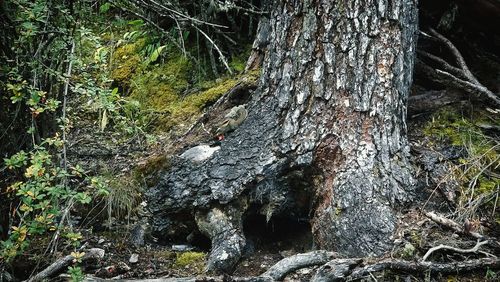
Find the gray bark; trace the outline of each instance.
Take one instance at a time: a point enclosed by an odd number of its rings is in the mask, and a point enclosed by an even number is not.
[[[307,267],[319,265],[323,265],[333,259],[337,255],[333,252],[329,252],[321,250],[319,251],[314,251],[307,253],[299,254],[288,257],[280,261],[267,270],[267,271],[259,276],[264,277],[269,277],[273,279],[271,280],[277,281],[282,280],[289,273],[296,270]]]
[[[230,270],[241,254],[241,242],[245,238],[241,228],[241,221],[246,207],[255,206],[268,218],[281,213],[291,217],[310,213],[315,243],[321,248],[332,250],[351,256],[381,254],[391,247],[391,237],[397,222],[396,206],[412,199],[414,182],[408,160],[409,149],[406,137],[406,103],[412,75],[417,26],[415,1],[401,0],[396,1],[275,1],[271,8],[268,37],[268,45],[259,86],[248,105],[249,116],[236,131],[227,136],[220,149],[208,160],[198,163],[183,159],[173,159],[171,168],[148,194],[154,231],[181,236],[185,233],[172,234],[178,225],[186,220],[186,214],[196,214],[199,228],[212,239],[212,251],[208,264],[218,270]],[[233,234],[230,240],[221,239],[224,232]],[[224,253],[234,257],[220,264]],[[307,195],[311,195],[312,205],[308,205]],[[215,207],[219,216],[213,217]]]

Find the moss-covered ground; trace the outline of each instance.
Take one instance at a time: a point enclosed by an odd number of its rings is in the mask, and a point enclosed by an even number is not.
[[[488,210],[497,222],[500,223],[500,214],[495,207],[498,205],[497,198],[498,190],[500,186],[500,143],[498,137],[498,132],[489,129],[500,127],[500,121],[496,116],[497,114],[489,111],[485,108],[479,109],[469,109],[465,111],[455,107],[446,107],[433,114],[432,117],[423,130],[424,134],[431,140],[431,145],[445,144],[461,148],[463,152],[461,158],[457,161],[454,172],[461,183],[461,188],[459,200],[459,206],[463,208],[469,208],[472,203],[475,205],[479,203]]]

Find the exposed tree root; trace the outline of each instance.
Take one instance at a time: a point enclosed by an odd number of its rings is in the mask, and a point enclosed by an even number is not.
[[[57,274],[62,271],[74,261],[75,257],[71,255],[66,256],[61,258],[56,261],[40,272],[26,281],[30,282],[41,281],[45,279],[49,278]],[[81,260],[84,261],[94,259],[100,259],[104,257],[104,250],[97,248],[91,248],[93,249],[86,250],[84,255]]]
[[[325,264],[332,259],[338,255],[336,253],[321,250],[319,251],[315,251],[294,255],[283,259],[274,265],[261,275],[261,277],[270,277],[275,280],[281,280],[289,273],[295,270],[300,269],[306,267]]]
[[[493,256],[491,254],[481,251],[479,251],[479,248],[483,245],[488,244],[489,241],[478,241],[476,245],[472,248],[468,249],[463,249],[445,245],[441,244],[428,250],[421,260],[421,262],[423,262],[434,252],[442,249],[451,250],[455,252],[462,253],[481,253],[485,254],[489,256]]]

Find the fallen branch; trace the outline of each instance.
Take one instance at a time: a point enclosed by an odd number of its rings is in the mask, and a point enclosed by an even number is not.
[[[488,239],[487,241],[478,241],[474,247],[469,249],[463,249],[445,245],[441,244],[435,247],[430,248],[426,253],[421,260],[421,262],[423,262],[434,252],[442,249],[451,250],[458,253],[476,253],[480,252],[479,249],[481,246],[489,243]],[[483,252],[480,253],[486,254],[490,256],[492,256],[493,255]]]
[[[261,277],[269,277],[275,280],[281,280],[289,273],[296,270],[307,267],[324,264],[336,257],[337,253],[321,250],[319,251],[313,251],[306,253],[298,254],[285,258],[281,260],[270,268],[264,273],[259,276]]]
[[[199,282],[203,281],[218,282],[229,282],[227,281],[236,282],[273,282],[272,278],[254,277],[234,277],[226,275],[227,276],[211,276],[189,277],[171,278],[163,277],[165,278],[145,279],[118,279],[119,281],[124,282]],[[87,282],[97,282],[114,281],[118,281],[115,279],[105,279],[94,277],[87,277],[82,281]]]
[[[433,212],[424,212],[424,215],[431,219],[431,220],[452,230],[458,233],[470,236],[483,241],[487,241],[489,246],[496,248],[500,248],[500,243],[494,239],[476,232],[466,230],[463,226],[454,221],[443,216],[437,214]]]
[[[477,239],[483,240],[487,239],[482,235],[476,232],[470,232],[472,231],[467,232],[463,227],[463,226],[454,221],[443,216],[437,214],[433,212],[424,212],[425,216],[426,216],[433,221],[444,226],[449,228],[458,233],[465,234],[469,235]]]
[[[71,255],[66,256],[61,258],[56,261],[43,270],[26,281],[30,282],[41,281],[48,278],[53,276],[62,271],[68,266],[74,262],[75,257]],[[93,249],[86,250],[84,255],[81,260],[84,261],[94,259],[103,259],[105,252],[103,249],[95,248],[91,248]]]
[[[411,95],[408,99],[408,116],[413,117],[422,113],[434,111],[448,105],[459,102],[464,98],[460,91],[452,90],[453,91],[445,90],[440,91],[428,91],[422,94],[418,95]]]
[[[469,69],[462,55],[453,43],[448,39],[433,29],[430,29],[430,34],[448,48],[454,57],[458,67],[453,66],[443,59],[424,51],[419,51],[418,54],[432,61],[437,64],[440,68],[433,68],[429,67],[424,63],[420,61],[424,65],[426,69],[430,69],[433,73],[426,73],[442,83],[449,84],[449,85],[486,98],[492,101],[497,105],[500,105],[500,99],[499,95],[494,93],[479,82]]]

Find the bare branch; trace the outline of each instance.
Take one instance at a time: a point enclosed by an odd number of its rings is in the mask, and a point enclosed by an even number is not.
[[[472,231],[468,231],[463,228],[463,226],[452,220],[444,217],[433,212],[424,212],[424,215],[431,219],[433,221],[444,226],[449,228],[458,233],[468,235],[477,239],[487,241],[489,246],[496,248],[496,249],[500,248],[500,243],[493,238]]]
[[[496,95],[481,84],[475,84],[468,81],[465,81],[447,72],[437,69],[436,72],[442,76],[446,77],[459,86],[459,87],[467,89],[470,92],[484,95],[493,101],[498,105],[500,105],[500,97]]]
[[[432,60],[441,65],[441,66],[444,70],[449,72],[461,78],[462,79],[466,79],[466,76],[463,70],[459,68],[452,66],[444,60],[441,58],[427,52],[418,50],[417,53],[420,55]]]
[[[423,262],[434,252],[442,249],[451,250],[458,253],[475,253],[479,252],[479,248],[483,245],[490,243],[487,239],[486,241],[478,241],[474,247],[469,249],[463,249],[450,246],[441,244],[435,247],[430,248],[426,253],[421,260],[421,262]],[[493,255],[487,254],[491,257]]]
[[[437,38],[449,48],[452,53],[455,57],[457,62],[462,70],[464,71],[466,75],[471,81],[472,82],[476,84],[480,84],[471,72],[468,67],[462,55],[461,54],[451,41],[436,31],[434,29],[430,28],[430,33]]]
[[[222,52],[212,39],[204,32],[199,28],[197,26],[193,25],[193,27],[197,30],[212,44],[219,54],[219,56],[224,65],[230,74],[234,74],[233,73],[228,64],[226,60],[224,54],[223,56]]]
[[[429,68],[442,83],[448,83],[457,88],[466,90],[467,92],[471,92],[487,98],[493,101],[498,106],[500,106],[500,96],[492,92],[479,82],[469,69],[462,55],[453,43],[448,39],[433,29],[430,29],[430,33],[448,48],[454,56],[459,68],[453,66],[441,58],[427,52],[419,51],[419,54],[437,63],[443,70],[439,69]],[[429,35],[422,32],[423,35],[427,36]]]

